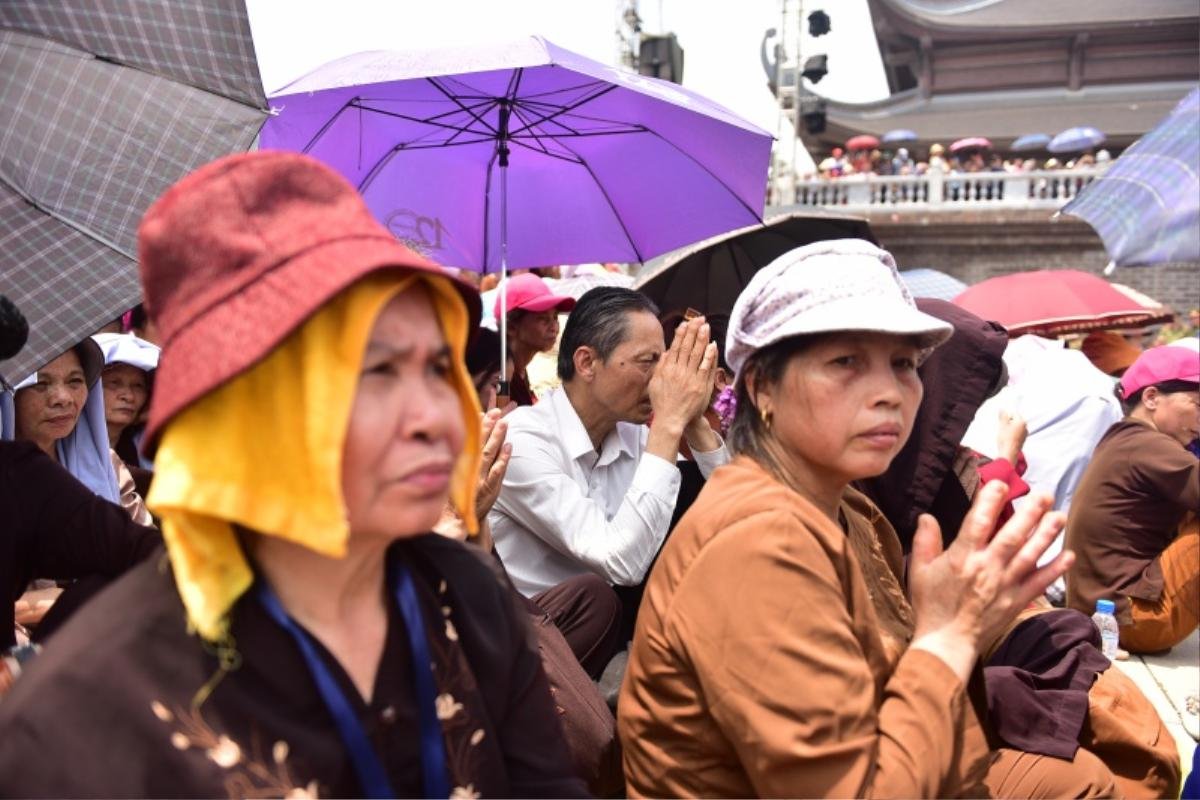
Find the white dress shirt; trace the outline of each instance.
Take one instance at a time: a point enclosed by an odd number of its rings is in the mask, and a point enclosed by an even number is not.
[[[534,406],[518,408],[507,417],[512,454],[500,495],[488,517],[497,550],[518,591],[529,597],[576,575],[593,572],[620,586],[640,584],[668,532],[681,481],[677,466],[645,451],[650,429],[646,426],[619,422],[597,452],[564,390],[558,388]],[[730,459],[723,441],[717,451],[692,453],[704,477]]]

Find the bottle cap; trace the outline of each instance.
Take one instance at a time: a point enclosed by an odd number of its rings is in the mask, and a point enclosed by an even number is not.
[[[1096,604],[1096,611],[1100,613],[1114,614],[1115,610],[1115,604],[1113,601],[1105,599],[1099,599]]]

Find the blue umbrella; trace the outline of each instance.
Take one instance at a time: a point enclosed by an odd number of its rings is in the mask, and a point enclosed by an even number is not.
[[[1100,235],[1111,258],[1110,266],[1140,266],[1172,261],[1200,261],[1200,89],[1195,89],[1153,129],[1128,149],[1061,211],[1086,220]]]
[[[1043,133],[1035,133],[1021,136],[1012,142],[1010,150],[1016,152],[1021,152],[1039,150],[1045,149],[1047,145],[1051,142],[1051,137]]]
[[[950,275],[934,269],[924,268],[917,268],[903,271],[899,273],[906,286],[914,297],[921,297],[941,299],[947,301],[951,301],[969,287],[967,284]]]
[[[1086,126],[1069,128],[1055,136],[1048,145],[1048,150],[1053,153],[1065,153],[1078,152],[1096,147],[1103,143],[1106,138],[1105,134],[1094,127]]]
[[[917,133],[909,129],[896,129],[885,132],[881,138],[881,143],[900,143],[917,141],[919,137]]]

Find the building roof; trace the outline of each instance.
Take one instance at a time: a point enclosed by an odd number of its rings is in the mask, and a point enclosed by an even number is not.
[[[1054,134],[1069,127],[1089,124],[1107,133],[1112,147],[1125,147],[1144,133],[1200,80],[1200,2],[1194,0],[883,0],[867,0],[891,96],[873,103],[853,104],[827,100],[827,132],[802,138],[815,157],[859,132],[880,135],[891,129],[908,128],[918,133],[918,146],[970,136],[987,136],[1002,148],[1018,136],[1030,133]]]
[[[873,16],[878,17],[880,12],[888,16],[901,18],[931,33],[980,33],[990,36],[1002,36],[1017,32],[1059,32],[1068,30],[1095,31],[1106,28],[1136,26],[1197,18],[1200,14],[1200,5],[1192,0],[1037,0],[870,0]]]

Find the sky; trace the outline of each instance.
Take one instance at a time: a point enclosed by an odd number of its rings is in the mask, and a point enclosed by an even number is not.
[[[246,0],[264,85],[268,94],[326,62],[356,52],[368,50],[402,50],[462,46],[538,34],[567,49],[610,65],[618,62],[617,25],[624,2],[616,0],[442,0],[421,3],[386,0]],[[776,101],[769,91],[759,52],[765,30],[780,27],[782,0],[642,0],[637,4],[645,33],[675,32],[685,53],[684,84],[778,136],[776,152],[787,161],[795,152],[801,172],[812,168],[804,148],[792,148],[792,127],[781,123]],[[822,7],[832,18],[831,33],[816,40],[805,36],[800,45],[804,56],[824,51],[829,57],[829,73],[816,88],[825,96],[848,102],[864,102],[886,96],[887,91],[865,0],[804,0],[805,14]],[[794,10],[799,1],[789,0]]]

